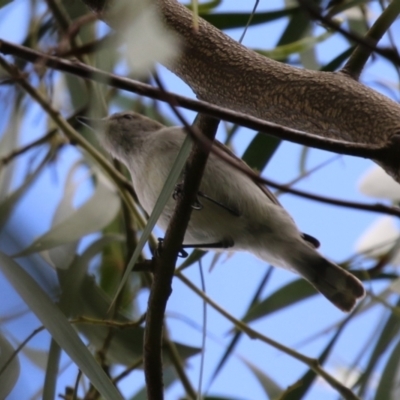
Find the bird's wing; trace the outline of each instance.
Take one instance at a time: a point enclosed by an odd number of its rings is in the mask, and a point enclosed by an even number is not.
[[[220,142],[216,140],[215,139],[214,144],[214,145],[231,157],[232,157],[235,162],[236,163],[241,166],[243,170],[248,170],[251,174],[255,174],[255,171],[244,161],[238,157],[226,146]],[[282,207],[281,203],[280,203],[276,197],[265,185],[259,184],[256,181],[255,183],[264,193],[272,203],[278,205]]]
[[[235,161],[235,163],[239,165],[244,171],[248,171],[253,174],[256,172],[244,161],[238,157],[226,146],[219,141],[215,140],[213,145],[220,149]],[[262,191],[272,203],[279,206],[283,208],[283,207],[276,197],[265,185],[254,182]],[[320,242],[312,236],[304,233],[302,233],[302,238],[316,248],[320,247]]]

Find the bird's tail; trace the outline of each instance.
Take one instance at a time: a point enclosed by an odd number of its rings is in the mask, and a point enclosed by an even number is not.
[[[313,250],[306,257],[302,257],[301,260],[297,259],[295,263],[290,264],[323,295],[338,308],[346,312],[350,312],[356,304],[357,299],[363,298],[365,294],[364,288],[361,282],[354,276],[342,268],[326,259],[317,252]]]

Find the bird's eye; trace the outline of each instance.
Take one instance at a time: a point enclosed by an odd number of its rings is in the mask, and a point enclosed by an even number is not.
[[[124,114],[122,117],[122,118],[130,120],[133,119],[133,115],[129,114]]]

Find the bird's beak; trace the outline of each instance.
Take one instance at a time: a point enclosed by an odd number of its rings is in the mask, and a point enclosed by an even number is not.
[[[95,132],[100,129],[104,129],[104,120],[99,118],[78,117],[77,117],[76,116],[77,121],[84,125],[93,131],[95,131]]]

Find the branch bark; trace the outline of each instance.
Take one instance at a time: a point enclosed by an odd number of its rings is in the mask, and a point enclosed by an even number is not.
[[[168,227],[163,244],[163,250],[160,256],[155,258],[154,277],[149,297],[144,336],[144,367],[148,400],[163,400],[162,359],[162,335],[165,309],[169,297],[172,291],[171,287],[178,253],[181,247],[192,209],[192,205],[195,201],[210,149],[206,149],[195,142],[187,163],[185,178],[183,184],[182,197],[178,197],[174,213]],[[206,135],[210,140],[214,139],[218,124],[216,120],[200,115],[193,126]]]
[[[156,2],[168,27],[180,36],[184,45],[179,60],[167,67],[189,85],[200,99],[285,126],[319,135],[323,137],[348,141],[359,144],[383,146],[395,135],[400,134],[400,107],[397,103],[367,87],[341,72],[323,72],[300,69],[271,60],[256,53],[241,45],[200,18],[198,31],[193,30],[192,13],[175,0],[157,0]],[[383,159],[375,160],[400,183],[400,166],[391,156],[390,161]],[[101,11],[106,4],[106,0],[81,0],[95,11]],[[400,154],[398,147],[394,147],[397,158]]]

